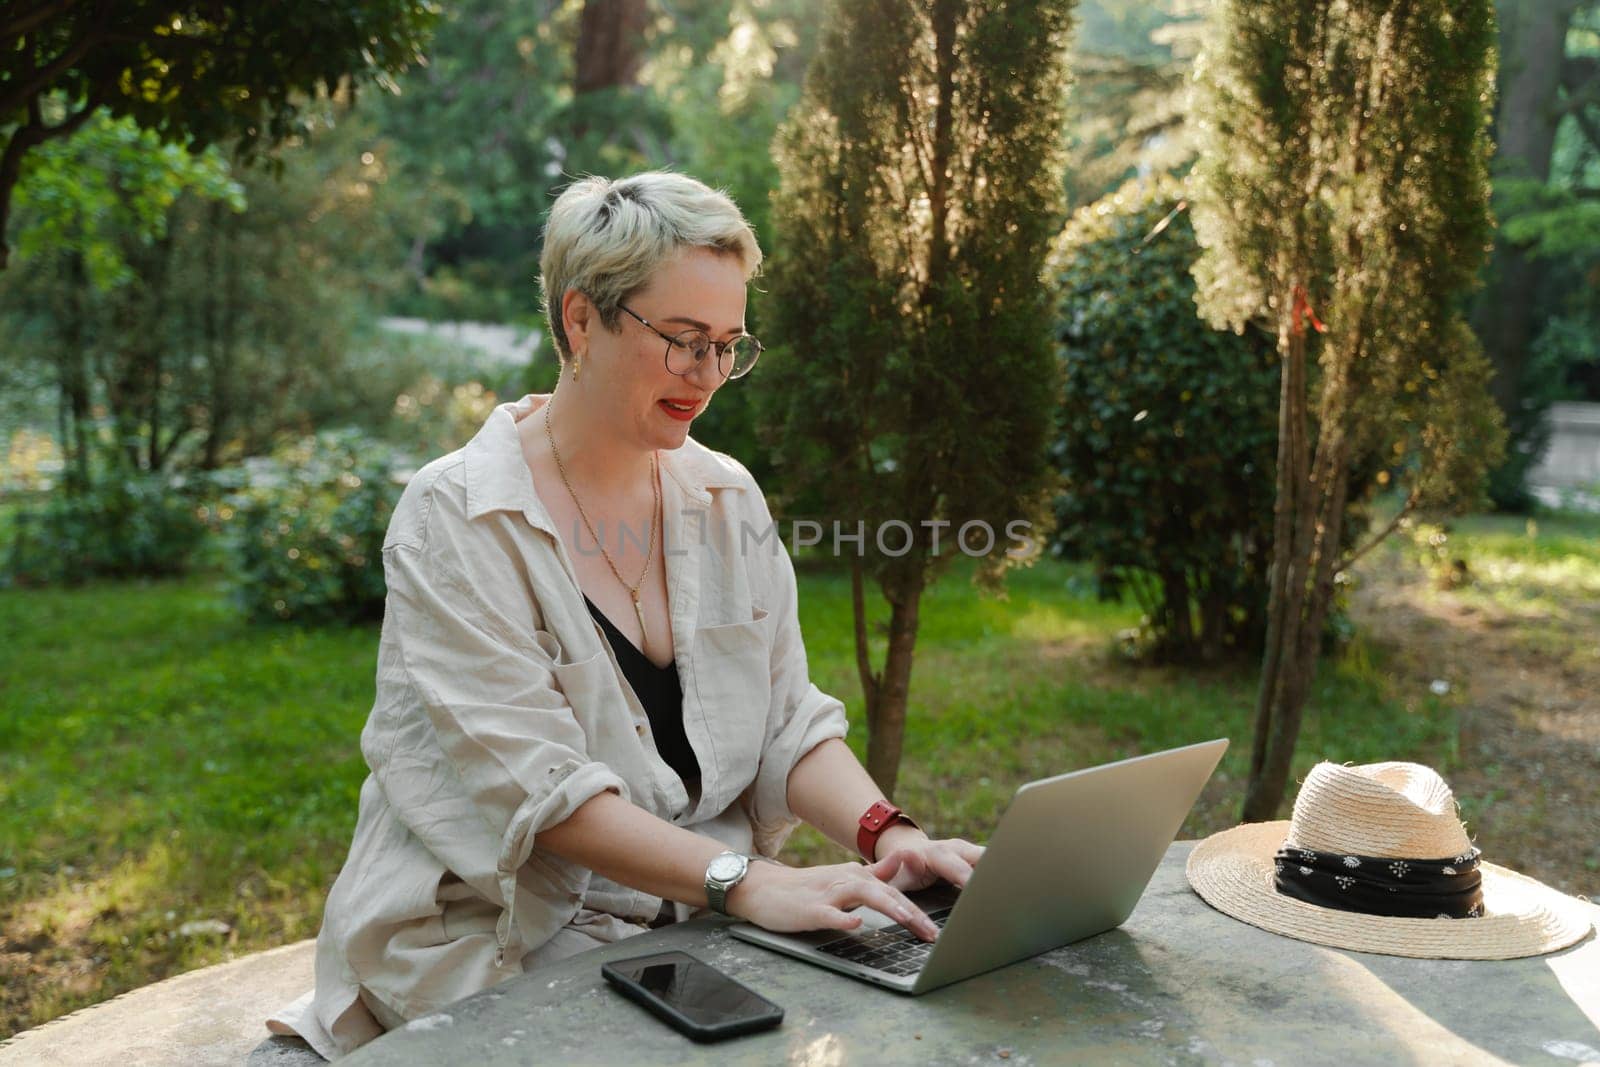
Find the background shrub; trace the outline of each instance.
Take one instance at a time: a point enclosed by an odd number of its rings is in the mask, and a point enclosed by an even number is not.
[[[1259,647],[1264,619],[1273,512],[1278,368],[1273,340],[1252,330],[1242,335],[1212,329],[1197,317],[1190,267],[1200,253],[1178,185],[1166,181],[1143,193],[1131,185],[1078,212],[1061,234],[1051,262],[1060,287],[1059,334],[1064,386],[1053,456],[1063,476],[1054,553],[1093,561],[1101,595],[1114,599],[1131,590],[1146,612],[1148,637],[1160,658],[1213,659],[1232,649],[1253,654]]]
[[[214,515],[214,525],[226,531],[231,552],[235,600],[250,619],[310,622],[376,620],[382,617],[385,594],[381,549],[390,517],[404,484],[406,458],[360,431],[348,428],[318,432],[274,453],[270,460],[219,475],[245,483],[223,498]]]
[[[198,514],[205,487],[159,474],[118,472],[114,469],[100,473],[87,491],[57,492],[36,504],[19,508],[9,521],[4,543],[0,545],[0,584],[10,586],[75,585],[96,577],[150,577],[180,575],[194,568],[207,539],[207,527]]]

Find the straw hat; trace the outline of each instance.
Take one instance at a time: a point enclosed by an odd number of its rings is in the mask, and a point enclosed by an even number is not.
[[[1194,848],[1185,868],[1190,885],[1211,907],[1254,926],[1309,942],[1358,951],[1413,957],[1460,959],[1507,959],[1552,952],[1583,939],[1592,929],[1592,907],[1535,880],[1480,860],[1461,823],[1451,789],[1435,771],[1419,764],[1394,762],[1349,767],[1322,761],[1308,774],[1296,799],[1291,820],[1247,824],[1212,835]]]

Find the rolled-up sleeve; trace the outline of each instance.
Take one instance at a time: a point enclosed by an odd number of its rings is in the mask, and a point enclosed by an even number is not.
[[[514,924],[516,871],[529,860],[537,834],[567,819],[587,800],[608,788],[629,799],[628,784],[607,765],[589,758],[585,734],[556,678],[561,650],[551,634],[514,615],[515,606],[495,603],[513,574],[483,574],[470,549],[433,530],[423,546],[391,545],[383,550],[388,595],[386,633],[415,701],[405,702],[424,711],[442,752],[471,802],[500,843],[497,872],[505,906],[500,931],[502,952]],[[565,881],[568,892],[581,892],[589,872],[550,853],[540,857]]]
[[[752,546],[767,577],[768,612],[774,624],[771,657],[771,702],[758,774],[745,796],[758,852],[775,856],[799,821],[788,804],[788,780],[795,766],[820,742],[846,736],[848,725],[843,702],[821,691],[811,680],[799,623],[797,585],[793,564],[780,539],[773,538],[774,551]],[[758,488],[754,488],[759,533],[771,528],[772,519]]]

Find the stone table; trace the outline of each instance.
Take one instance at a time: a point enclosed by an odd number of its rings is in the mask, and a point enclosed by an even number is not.
[[[1563,952],[1533,959],[1480,962],[1419,960],[1332,950],[1263,932],[1215,912],[1189,889],[1182,869],[1193,842],[1174,844],[1130,920],[1115,930],[918,997],[908,997],[732,939],[720,918],[696,919],[577,956],[493,988],[379,1038],[343,1061],[354,1067],[384,1064],[789,1064],[830,1067],[858,1064],[1267,1063],[1600,1063],[1600,943],[1594,936]],[[600,976],[601,961],[680,948],[724,970],[786,1008],[785,1021],[774,1030],[704,1046],[688,1040],[612,990]]]

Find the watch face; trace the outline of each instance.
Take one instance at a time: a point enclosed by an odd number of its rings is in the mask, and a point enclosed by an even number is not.
[[[712,862],[708,870],[708,874],[718,881],[727,881],[737,876],[743,866],[737,856],[717,856]]]

